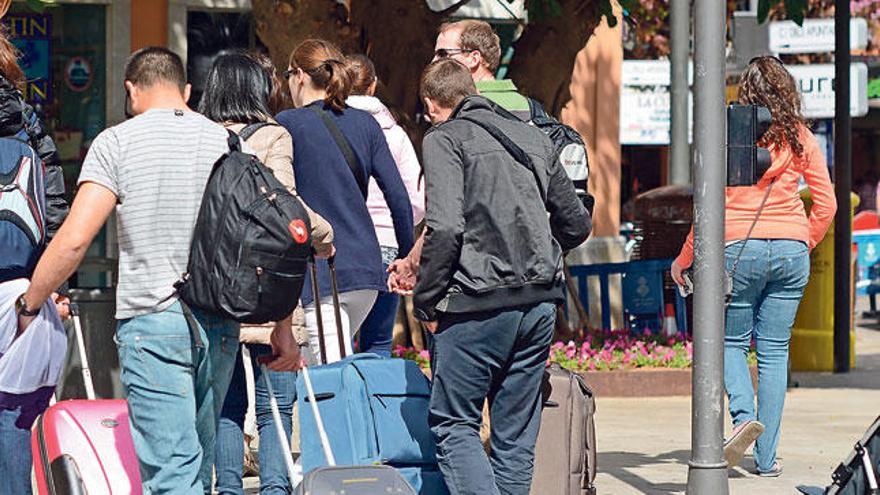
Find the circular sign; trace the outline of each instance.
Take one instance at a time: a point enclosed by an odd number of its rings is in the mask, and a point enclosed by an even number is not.
[[[70,59],[65,69],[65,81],[67,86],[71,91],[78,92],[82,92],[86,90],[90,87],[93,80],[93,71],[90,63],[83,57],[78,56]]]

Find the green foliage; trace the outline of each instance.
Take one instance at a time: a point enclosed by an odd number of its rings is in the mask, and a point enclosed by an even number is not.
[[[880,98],[880,78],[876,78],[878,79],[873,79],[869,81],[867,89],[867,94],[869,99]]]
[[[764,23],[767,19],[772,9],[782,3],[786,13],[787,18],[793,21],[798,25],[802,25],[806,13],[809,6],[807,0],[760,0],[758,8],[758,19],[759,23]]]
[[[532,0],[528,2],[529,17],[538,21],[551,17],[561,17],[563,10],[559,0]]]
[[[26,4],[30,9],[35,11],[38,13],[43,13],[47,7],[53,6],[57,4],[57,0],[26,0]]]

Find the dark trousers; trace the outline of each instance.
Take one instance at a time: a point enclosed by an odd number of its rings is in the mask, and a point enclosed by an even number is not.
[[[491,312],[443,315],[439,321],[439,328],[432,341],[432,361],[433,383],[429,422],[437,444],[439,465],[452,495],[528,495],[532,478],[535,445],[540,425],[541,403],[541,384],[554,328],[556,307],[550,302],[528,307]],[[479,435],[483,403],[487,397],[490,403],[492,455],[487,457],[481,444]]]
[[[393,333],[400,298],[397,294],[380,291],[371,311],[362,325],[359,332],[358,352],[367,353],[373,353],[386,358],[391,356]]]

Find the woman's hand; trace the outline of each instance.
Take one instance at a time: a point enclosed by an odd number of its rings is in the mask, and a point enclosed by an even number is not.
[[[678,286],[685,287],[686,283],[682,274],[685,269],[679,265],[676,261],[673,261],[670,270],[671,277]]]

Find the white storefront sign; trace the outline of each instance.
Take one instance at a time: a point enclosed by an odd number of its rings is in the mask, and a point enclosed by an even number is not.
[[[802,103],[804,116],[813,119],[834,118],[835,94],[833,89],[834,73],[834,64],[815,64],[811,65],[786,66],[797,82],[802,96]],[[868,82],[868,67],[863,63],[853,63],[850,69],[850,112],[852,117],[861,117],[868,113],[867,86]]]
[[[622,67],[620,113],[620,135],[621,145],[668,145],[670,141],[671,112],[670,107],[670,64],[668,60],[624,60]],[[689,103],[691,122],[693,114],[692,107],[692,97],[689,93]],[[692,80],[692,64],[689,64],[689,80]],[[691,130],[689,125],[689,135]]]
[[[774,21],[769,24],[769,51],[776,53],[789,54],[834,52],[835,40],[834,18],[827,19],[806,19],[801,27],[792,21]],[[850,25],[850,41],[851,49],[858,50],[866,48],[868,40],[868,24],[864,18],[852,18]]]

